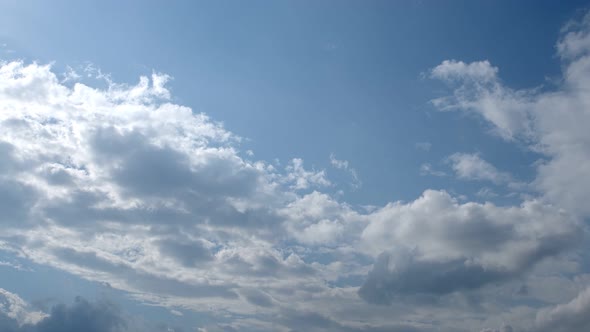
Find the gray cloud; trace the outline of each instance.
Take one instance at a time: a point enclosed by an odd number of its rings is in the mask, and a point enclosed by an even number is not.
[[[542,332],[569,332],[586,331],[590,329],[590,288],[583,291],[577,296],[569,302],[540,310],[537,315],[535,323],[536,326],[535,331]]]
[[[183,330],[173,328],[160,324],[151,324],[138,320],[122,311],[114,304],[105,300],[91,302],[81,297],[76,297],[74,302],[71,305],[61,304],[54,305],[50,310],[49,314],[35,322],[20,322],[17,318],[13,317],[12,312],[0,312],[0,330],[4,332],[78,332],[82,331],[93,332],[179,332]]]
[[[239,292],[246,298],[246,300],[249,302],[255,305],[263,307],[269,307],[273,306],[273,302],[272,298],[263,292],[260,291],[255,289],[244,289]]]
[[[82,252],[67,248],[55,250],[56,257],[66,262],[70,263],[96,271],[105,272],[120,277],[130,282],[130,286],[139,290],[144,291],[182,297],[184,296],[200,298],[205,297],[237,298],[237,294],[232,289],[234,286],[230,284],[224,285],[214,285],[206,283],[197,284],[179,281],[179,280],[147,273],[137,269],[130,265],[122,262],[116,263],[105,258],[99,257],[95,252]]]
[[[368,302],[380,304],[391,304],[396,297],[419,294],[446,294],[462,290],[477,289],[489,284],[502,282],[522,275],[544,259],[567,251],[580,241],[579,229],[575,222],[557,212],[550,206],[543,205],[538,202],[527,202],[520,207],[502,208],[489,203],[483,204],[472,203],[460,204],[446,192],[426,191],[421,198],[406,204],[394,204],[377,211],[370,217],[374,220],[364,231],[362,236],[368,250],[385,252],[380,254],[359,293]]]
[[[5,227],[9,225],[15,227],[24,227],[30,224],[30,216],[36,199],[37,193],[34,189],[27,185],[10,179],[0,179],[0,209],[2,212],[0,215],[0,224],[3,224]]]
[[[423,328],[406,324],[399,324],[391,323],[384,326],[377,327],[366,324],[353,326],[340,323],[333,319],[318,313],[309,311],[283,310],[277,318],[280,321],[286,326],[290,328],[292,332],[299,331],[335,332],[337,331],[360,332],[419,332],[431,331],[429,328]]]
[[[98,89],[80,83],[70,87],[62,85],[48,66],[18,62],[2,63],[0,74],[0,201],[1,245],[22,257],[127,291],[136,299],[170,307],[182,305],[184,310],[221,313],[231,321],[220,329],[275,330],[279,328],[318,331],[421,331],[438,324],[462,330],[479,329],[483,311],[504,306],[506,289],[476,300],[477,310],[468,311],[460,301],[478,291],[486,294],[486,286],[508,287],[512,279],[525,279],[550,258],[564,258],[583,236],[578,220],[590,214],[586,200],[588,172],[588,71],[585,30],[563,36],[564,86],[554,93],[512,90],[500,83],[499,70],[486,61],[471,63],[446,61],[432,71],[432,76],[448,82],[454,89],[451,95],[433,102],[443,110],[463,110],[485,118],[495,134],[508,141],[519,141],[545,156],[548,162],[540,164],[534,186],[539,192],[515,206],[461,202],[443,190],[426,190],[422,196],[410,202],[395,202],[363,211],[319,190],[332,185],[324,170],[305,169],[303,160],[294,157],[282,170],[276,164],[240,158],[241,139],[211,119],[170,101],[163,74],[141,78],[137,85],[121,85],[108,81],[108,89]],[[456,170],[467,178],[483,179],[503,184],[511,178],[488,163],[462,164]],[[434,299],[449,306],[418,310],[417,304],[421,298]],[[550,327],[570,310],[561,309],[538,321]],[[352,170],[346,161],[332,158],[333,167]],[[464,323],[450,324],[448,319],[459,312]],[[5,318],[7,329],[19,329],[23,326]],[[71,312],[72,307],[59,307],[55,315]],[[91,313],[94,304],[74,304]],[[407,298],[408,308],[394,301]],[[426,163],[423,172],[437,174]],[[538,300],[531,289],[527,299]],[[121,324],[102,328],[123,329]],[[392,306],[370,306],[367,302]]]
[[[492,329],[488,328],[480,331],[481,332],[513,332],[513,328],[509,325],[505,325],[500,329]]]
[[[446,294],[460,290],[476,289],[494,282],[500,282],[513,276],[514,272],[501,269],[488,268],[475,264],[471,264],[467,259],[444,262],[415,262],[412,257],[402,258],[407,260],[404,267],[390,265],[391,254],[383,253],[377,259],[363,286],[359,290],[359,295],[369,303],[389,305],[394,301],[408,295],[432,294],[439,295]]]
[[[162,252],[176,259],[182,264],[189,267],[197,266],[213,260],[213,256],[209,248],[208,248],[200,241],[196,241],[177,239],[158,240],[158,245]]]

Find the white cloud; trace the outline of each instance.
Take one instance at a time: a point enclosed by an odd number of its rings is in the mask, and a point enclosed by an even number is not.
[[[530,129],[531,124],[527,110],[530,104],[530,97],[533,91],[514,91],[502,85],[497,76],[498,68],[494,67],[487,61],[481,61],[468,64],[461,62],[445,60],[431,71],[431,77],[445,81],[456,88],[451,96],[438,98],[432,101],[435,106],[442,110],[462,110],[479,114],[487,121],[493,125],[492,129],[495,134],[506,140],[513,140],[517,138],[529,138],[532,134]]]
[[[460,204],[446,192],[427,190],[419,199],[405,204],[400,202],[391,203],[369,216],[371,221],[363,231],[360,244],[367,251],[380,256],[360,293],[368,300],[377,303],[390,303],[396,296],[425,293],[444,294],[463,289],[476,289],[491,283],[501,282],[522,275],[543,259],[557,255],[572,248],[579,239],[579,229],[574,221],[551,206],[535,201],[524,202],[520,207],[499,207],[490,203],[480,204],[471,202]]]
[[[575,58],[581,55],[584,55],[590,52],[590,14],[588,13],[579,21],[570,21],[561,32],[566,34],[558,41],[557,46],[558,53],[562,58],[567,60]]]
[[[460,109],[478,114],[493,126],[493,130],[505,139],[517,140],[528,145],[532,150],[546,155],[547,161],[537,166],[537,176],[533,185],[546,199],[582,216],[590,216],[590,207],[584,203],[590,178],[590,154],[586,148],[590,143],[590,136],[587,129],[590,124],[590,95],[588,91],[590,84],[590,21],[587,14],[582,21],[569,25],[569,30],[557,43],[558,51],[562,58],[564,67],[563,82],[556,91],[543,92],[534,90],[513,90],[503,85],[497,76],[490,74],[498,72],[487,62],[479,62],[473,65],[479,70],[467,69],[468,65],[460,65],[453,62],[444,62],[433,70],[433,77],[448,80],[452,77],[455,88],[452,95],[434,100],[435,105],[443,109]],[[479,71],[488,73],[483,76]]]
[[[12,268],[19,271],[31,271],[31,270],[24,267],[21,264],[8,261],[6,261],[0,260],[0,266],[3,266]]]
[[[483,198],[491,198],[496,197],[499,195],[492,190],[492,189],[485,187],[477,191],[476,196]]]
[[[425,163],[420,166],[420,175],[426,176],[427,175],[437,176],[440,177],[448,175],[443,171],[433,169],[432,165],[429,163]]]
[[[364,217],[345,204],[341,204],[328,195],[314,191],[288,204],[284,209],[280,210],[280,214],[286,219],[285,225],[291,235],[303,244],[314,245],[349,245],[353,238],[357,236],[360,231],[363,224]]]
[[[70,82],[75,82],[80,80],[82,76],[75,71],[72,67],[68,66],[67,66],[66,70],[67,71],[62,74],[63,78],[61,82],[63,83]]]
[[[47,316],[45,313],[31,310],[26,302],[17,295],[4,289],[0,288],[0,314],[7,316],[9,318],[13,319],[20,325],[31,324],[35,324]]]
[[[340,169],[348,172],[352,180],[351,185],[354,190],[359,189],[362,185],[362,183],[359,178],[358,175],[357,171],[353,168],[349,166],[349,162],[346,160],[341,160],[337,159],[333,153],[331,154],[330,155],[330,161],[332,166],[338,169]]]
[[[536,331],[543,332],[562,332],[585,331],[590,329],[590,288],[583,291],[577,296],[569,302],[540,310],[536,317]]]
[[[305,189],[312,187],[321,187],[330,186],[331,182],[326,178],[326,173],[324,170],[320,171],[310,170],[312,171],[305,170],[303,166],[303,160],[299,158],[295,158],[290,161],[286,168],[288,174],[285,178],[285,182],[291,183],[291,188],[298,190]]]
[[[439,324],[449,331],[482,330],[481,318],[486,312],[501,312],[507,284],[530,279],[540,264],[567,256],[582,237],[577,217],[590,215],[585,199],[588,186],[588,125],[590,61],[582,46],[584,33],[566,34],[561,42],[579,46],[563,46],[565,66],[564,84],[557,92],[517,91],[505,87],[498,78],[499,70],[486,61],[469,64],[446,60],[430,73],[456,87],[451,95],[433,102],[444,110],[464,110],[481,116],[503,140],[524,142],[548,160],[540,164],[534,185],[538,192],[515,207],[461,201],[442,190],[426,190],[422,196],[410,202],[395,202],[362,211],[318,190],[333,186],[325,170],[305,169],[303,160],[295,157],[285,166],[240,157],[241,138],[208,117],[171,102],[166,75],[155,73],[134,85],[118,84],[92,66],[84,72],[105,80],[107,86],[102,89],[75,82],[71,87],[61,84],[49,66],[13,62],[0,64],[0,198],[1,248],[28,259],[124,290],[139,300],[179,310],[194,310],[211,313],[231,322],[215,326],[265,330],[288,329],[305,319],[306,330],[441,330]],[[449,159],[458,177],[511,185],[513,178],[476,155],[456,154]],[[348,161],[331,156],[332,167],[356,174]],[[420,168],[423,174],[445,175],[426,163]],[[477,309],[466,303],[483,294],[487,297]],[[388,307],[368,306],[363,300],[392,305]],[[405,322],[392,327],[391,320]],[[535,308],[525,307],[527,315]]]
[[[481,158],[479,154],[456,153],[448,157],[448,160],[457,177],[461,179],[472,180],[481,180],[490,181],[497,184],[507,183],[512,181],[512,176],[508,173],[498,171],[493,165]]]
[[[444,80],[463,80],[467,79],[476,81],[479,83],[483,83],[491,81],[495,81],[498,71],[498,67],[492,67],[489,61],[478,61],[467,64],[461,61],[449,60],[445,60],[431,71],[431,77]]]
[[[182,312],[177,310],[172,309],[171,308],[170,313],[176,316],[183,316],[183,313]]]
[[[49,66],[11,62],[0,66],[0,85],[1,167],[0,185],[4,246],[36,262],[53,266],[92,280],[105,282],[143,297],[160,296],[178,302],[185,296],[193,298],[190,306],[206,308],[214,298],[238,309],[242,307],[235,289],[252,282],[247,275],[261,273],[271,279],[280,274],[293,274],[292,280],[310,275],[311,268],[293,253],[278,251],[273,236],[286,236],[276,209],[298,197],[290,190],[329,185],[324,173],[305,170],[301,159],[295,159],[284,173],[278,173],[268,163],[247,161],[239,157],[235,147],[241,139],[201,114],[195,114],[188,108],[168,102],[169,92],[165,87],[166,76],[155,74],[149,79],[144,77],[134,86],[111,83],[106,89],[98,89],[79,83],[70,88],[61,84]],[[245,275],[240,281],[233,276],[237,273]],[[216,272],[212,278],[205,266]]]
[[[240,138],[206,116],[169,101],[169,90],[164,86],[165,76],[142,77],[136,85],[116,84],[107,79],[107,87],[103,89],[77,83],[69,87],[60,82],[49,66],[11,62],[1,66],[0,99],[0,202],[3,231],[0,239],[3,249],[24,258],[129,292],[132,297],[153,304],[220,315],[230,314],[262,322],[273,318],[257,314],[261,305],[271,314],[311,296],[322,296],[345,291],[328,283],[344,278],[360,279],[367,273],[369,261],[359,262],[354,243],[365,225],[365,217],[333,197],[314,191],[302,195],[300,191],[331,186],[325,171],[304,169],[302,159],[294,158],[282,171],[267,162],[244,160],[239,154]],[[337,310],[334,306],[322,305],[321,309],[328,318]],[[348,299],[362,303],[353,291],[347,290]],[[339,262],[349,256],[349,262]]]

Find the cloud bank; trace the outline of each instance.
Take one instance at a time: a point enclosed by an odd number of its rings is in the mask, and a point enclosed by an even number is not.
[[[488,61],[466,63],[447,59],[431,71],[431,77],[449,83],[451,93],[432,102],[443,111],[463,111],[485,120],[492,134],[543,155],[531,187],[534,193],[513,206],[461,201],[446,190],[426,189],[421,196],[408,202],[398,201],[367,210],[345,203],[329,192],[334,184],[326,170],[307,169],[303,160],[295,157],[283,168],[262,160],[254,160],[251,150],[242,151],[243,139],[206,115],[174,103],[166,75],[155,73],[132,86],[107,80],[104,89],[77,82],[75,75],[62,82],[50,66],[18,61],[0,63],[0,225],[0,248],[36,263],[48,265],[89,280],[105,282],[142,302],[209,313],[221,322],[205,330],[408,331],[472,331],[502,324],[481,317],[503,316],[511,322],[503,331],[532,329],[573,331],[586,326],[586,291],[559,303],[547,301],[539,291],[513,292],[511,288],[547,283],[556,278],[585,289],[584,268],[579,249],[587,242],[584,221],[590,213],[585,201],[590,173],[589,133],[590,117],[590,21],[587,16],[563,34],[556,49],[564,65],[563,83],[553,91],[509,89],[499,79],[500,70]],[[17,332],[28,326],[40,331],[79,329],[69,312],[100,318],[99,332],[126,328],[112,309],[80,300],[71,307],[58,307],[48,314],[39,313],[35,319],[11,309],[2,322]],[[477,155],[458,152],[447,159],[458,178],[510,186],[514,179]],[[356,184],[361,182],[347,161],[330,158],[334,168],[349,172]],[[559,269],[563,261],[575,266],[558,277],[547,272]],[[14,298],[8,307],[23,307]],[[462,321],[448,319],[460,315]],[[423,172],[434,172],[428,165]]]

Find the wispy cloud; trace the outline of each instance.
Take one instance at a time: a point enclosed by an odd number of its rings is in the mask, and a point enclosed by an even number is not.
[[[337,159],[333,153],[331,154],[330,155],[330,162],[332,166],[338,169],[348,172],[352,180],[351,183],[351,187],[355,190],[361,187],[362,183],[358,176],[357,172],[354,168],[350,167],[349,162],[346,160],[341,160]]]

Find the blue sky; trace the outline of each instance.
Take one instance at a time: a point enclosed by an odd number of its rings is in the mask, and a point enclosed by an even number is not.
[[[488,137],[469,119],[459,116],[436,113],[427,103],[442,90],[440,83],[422,79],[420,75],[447,58],[468,61],[487,59],[501,70],[501,78],[515,88],[529,88],[546,84],[546,79],[560,75],[560,62],[556,61],[554,45],[562,25],[584,8],[584,2],[569,2],[567,6],[553,1],[471,3],[467,1],[422,3],[416,0],[393,4],[386,2],[254,2],[241,6],[226,2],[177,2],[163,6],[157,2],[102,2],[98,4],[62,2],[41,2],[10,3],[2,15],[3,40],[17,52],[16,57],[55,63],[56,68],[79,65],[89,61],[121,82],[135,82],[138,76],[155,70],[175,77],[170,84],[175,100],[226,124],[227,128],[250,140],[246,145],[263,160],[286,159],[298,156],[319,168],[329,167],[329,153],[352,162],[363,177],[364,189],[348,195],[353,202],[363,204],[385,203],[397,199],[411,199],[433,185],[431,179],[421,178],[416,170],[422,162],[440,159],[458,150],[483,151],[491,160],[510,167],[527,163],[518,149]],[[435,143],[428,156],[407,147],[422,141]],[[390,172],[375,171],[375,165]],[[519,169],[520,174],[527,176],[528,170]]]
[[[96,325],[96,332],[115,331],[117,321],[128,321],[127,330],[238,331],[556,331],[584,331],[590,322],[575,315],[590,312],[586,256],[590,157],[588,150],[590,51],[590,18],[587,1],[277,1],[75,2],[11,1],[0,4],[0,198],[5,231],[0,234],[0,287],[6,304],[3,309],[14,331],[79,328],[60,321],[51,306],[73,312],[102,312],[114,325]]]

